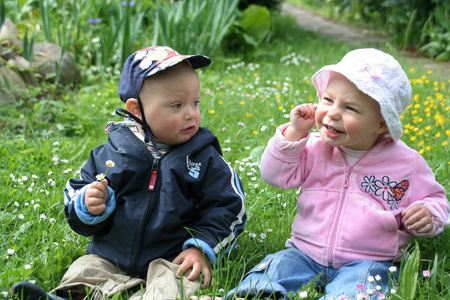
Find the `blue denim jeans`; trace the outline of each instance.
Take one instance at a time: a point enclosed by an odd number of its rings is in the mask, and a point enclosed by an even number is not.
[[[360,294],[362,290],[371,289],[375,292],[375,286],[379,285],[381,288],[380,293],[387,294],[390,284],[390,280],[394,279],[397,283],[399,266],[389,261],[379,261],[362,260],[349,263],[338,269],[323,266],[317,263],[296,248],[288,248],[267,256],[246,275],[240,285],[227,294],[226,299],[230,299],[234,297],[247,297],[245,299],[270,297],[280,299],[288,299],[287,295],[290,291],[295,293],[301,290],[303,285],[307,284],[318,275],[322,274],[316,284],[324,287],[326,295],[319,299],[334,299],[340,296],[345,295],[349,299],[356,299],[356,295]],[[372,283],[368,281],[369,276],[375,277],[379,275],[381,279]],[[397,267],[397,272],[390,275],[389,268],[394,265]]]

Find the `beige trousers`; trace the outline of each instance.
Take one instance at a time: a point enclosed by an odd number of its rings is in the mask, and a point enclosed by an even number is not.
[[[133,292],[129,299],[132,300],[163,300],[181,298],[181,294],[186,299],[191,296],[199,290],[201,285],[199,279],[192,281],[186,280],[191,270],[183,274],[183,286],[181,289],[181,280],[174,275],[180,266],[160,258],[150,263],[146,279],[134,277],[121,270],[115,265],[97,255],[86,255],[77,259],[69,268],[63,277],[59,286],[50,293],[70,291],[88,291],[90,295],[90,299],[98,300],[109,298],[116,294],[121,293],[123,294]]]

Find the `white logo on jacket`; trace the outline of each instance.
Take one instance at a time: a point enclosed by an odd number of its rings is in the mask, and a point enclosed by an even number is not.
[[[193,177],[194,178],[198,178],[201,170],[201,163],[197,162],[195,162],[191,161],[189,157],[190,155],[187,156],[187,162],[186,160],[187,166],[188,171],[189,169],[189,175]]]

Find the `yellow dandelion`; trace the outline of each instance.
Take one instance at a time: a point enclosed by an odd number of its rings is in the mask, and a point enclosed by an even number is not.
[[[424,141],[423,140],[421,141],[416,145],[420,146],[423,146],[424,145]]]
[[[436,126],[444,125],[446,121],[445,117],[439,114],[435,114],[434,117],[436,121]]]
[[[429,131],[430,129],[431,131],[431,126],[429,125],[425,127],[425,130]]]
[[[253,132],[254,135],[257,135],[258,133],[257,129],[256,131],[255,129]]]
[[[415,103],[414,108],[418,109],[416,108],[420,108],[421,104],[416,104]]]
[[[248,117],[248,118],[253,116],[253,113],[246,113],[246,117]]]
[[[416,110],[411,111],[412,114],[417,114],[419,112]]]
[[[409,70],[410,72],[414,72],[415,70],[415,68],[410,68]]]
[[[427,73],[428,74],[432,74],[432,70],[428,70]]]
[[[448,141],[444,141],[442,144],[443,146],[447,146],[448,145]]]
[[[281,84],[277,84],[276,87],[279,88],[281,87]]]
[[[219,105],[223,105],[223,101],[221,99],[218,103]]]
[[[416,140],[416,136],[412,136],[410,139],[411,141],[415,141]]]
[[[425,149],[427,151],[429,151],[433,148],[431,146],[427,146]]]
[[[239,83],[240,82],[243,80],[240,76],[238,79]]]
[[[253,75],[254,77],[258,77],[259,76],[258,73],[254,73]]]
[[[278,99],[282,96],[279,94],[277,94],[276,97]]]
[[[215,112],[215,110],[208,110],[209,114],[214,114]]]
[[[435,137],[439,138],[441,135],[441,133],[439,131],[436,135],[435,133]]]
[[[422,148],[419,152],[418,150],[419,154],[423,155],[422,154],[424,153],[424,150]]]
[[[239,103],[240,105],[244,105],[245,103],[245,101],[240,101]]]
[[[280,106],[279,105],[278,110],[282,111],[283,110],[283,106]]]
[[[446,135],[449,136],[450,136],[450,130],[446,130]]]

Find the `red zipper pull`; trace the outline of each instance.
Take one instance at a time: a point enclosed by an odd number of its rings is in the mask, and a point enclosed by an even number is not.
[[[153,171],[152,172],[152,173],[148,189],[150,191],[154,191],[156,181],[157,177],[157,171],[155,170]]]

